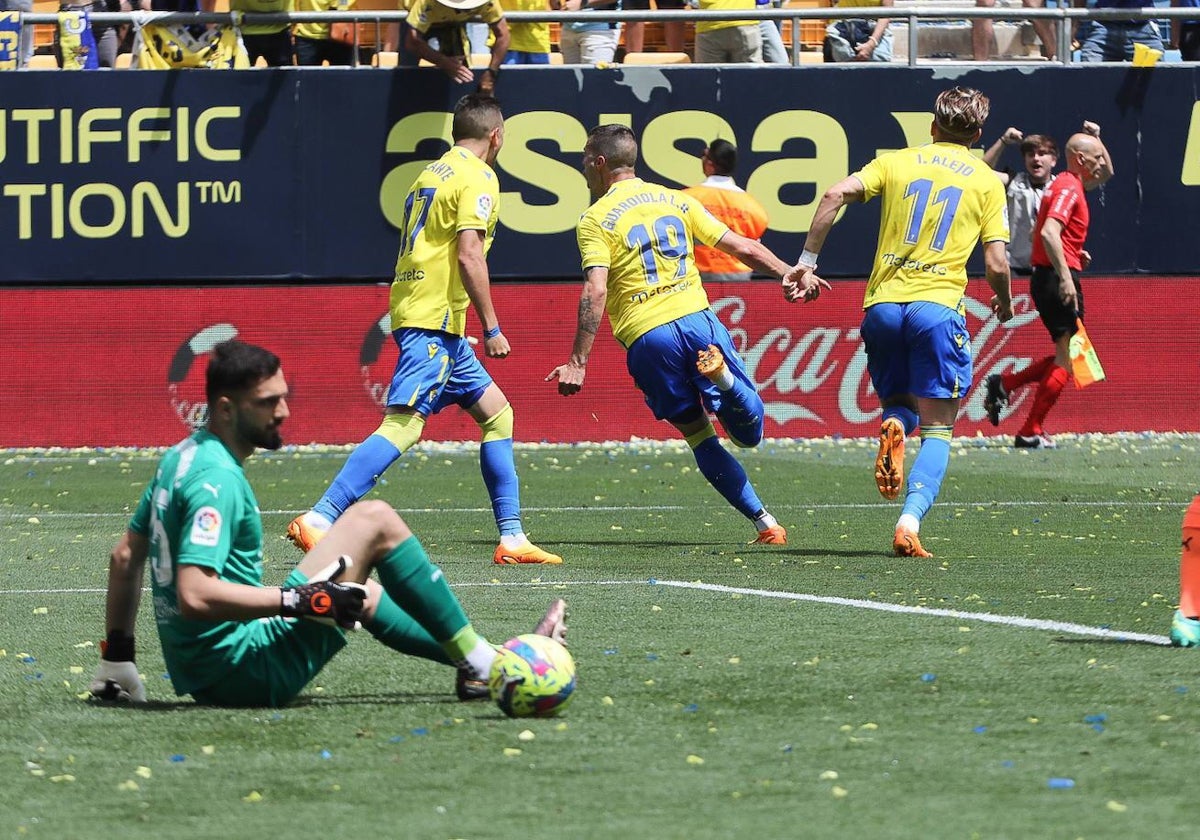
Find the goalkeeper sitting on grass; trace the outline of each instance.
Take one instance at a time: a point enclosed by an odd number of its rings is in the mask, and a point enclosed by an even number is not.
[[[355,503],[289,576],[282,587],[262,585],[263,530],[257,502],[241,466],[257,447],[274,450],[283,445],[279,427],[288,416],[287,386],[277,355],[235,340],[217,345],[207,367],[208,424],[165,453],[125,533],[111,554],[107,594],[106,639],[90,692],[100,699],[145,701],[145,688],[134,664],[134,630],[147,558],[150,563],[154,610],[165,661],[177,695],[189,694],[200,703],[227,706],[281,706],[292,700],[345,644],[345,630],[360,625],[391,649],[457,667],[459,699],[483,698],[495,649],[474,630],[441,572],[400,517],[383,501]],[[534,631],[563,641],[565,603],[557,599]]]

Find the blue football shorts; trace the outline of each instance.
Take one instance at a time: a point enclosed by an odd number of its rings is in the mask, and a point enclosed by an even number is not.
[[[868,360],[868,368],[874,388],[882,400],[906,394],[928,398],[962,398],[972,385],[972,352],[963,312],[934,302],[918,301],[907,303],[878,303],[866,309],[861,327]]]
[[[427,417],[450,405],[458,405],[464,408],[474,405],[493,381],[466,338],[434,330],[401,327],[392,333],[400,351],[386,401],[389,406],[406,406]]]
[[[690,422],[701,416],[702,409],[715,414],[722,410],[724,394],[697,370],[697,353],[712,344],[720,348],[733,375],[751,387],[755,387],[740,356],[734,347],[729,332],[709,308],[651,329],[633,342],[627,353],[627,367],[656,419],[677,422]]]
[[[296,697],[347,643],[341,628],[305,619],[287,619],[277,616],[241,623],[226,641],[237,659],[228,671],[206,688],[192,692],[193,699],[202,704],[238,707],[280,707]],[[297,570],[292,570],[283,586],[301,586],[309,579]]]

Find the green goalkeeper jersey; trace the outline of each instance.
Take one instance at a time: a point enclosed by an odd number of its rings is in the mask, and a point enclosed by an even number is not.
[[[148,538],[154,610],[165,661],[177,695],[184,695],[213,684],[238,665],[246,651],[245,621],[201,621],[182,618],[178,603],[177,578],[180,565],[189,564],[213,569],[222,581],[262,587],[263,530],[257,500],[240,464],[219,438],[206,430],[200,430],[170,449],[160,460],[155,477],[144,492],[129,527]]]

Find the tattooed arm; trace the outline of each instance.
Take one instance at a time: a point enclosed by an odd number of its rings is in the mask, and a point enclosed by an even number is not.
[[[582,389],[587,361],[605,311],[608,273],[608,268],[588,268],[579,304],[577,327],[570,359],[567,363],[557,367],[548,374],[544,381],[558,380],[558,392],[565,396],[573,395]]]

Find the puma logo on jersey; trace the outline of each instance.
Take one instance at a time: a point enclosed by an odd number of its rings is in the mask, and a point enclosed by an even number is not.
[[[207,482],[202,484],[203,488],[208,490],[212,493],[215,498],[219,497],[220,485],[215,486]]]

